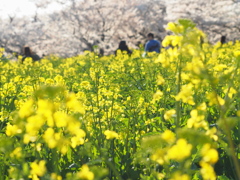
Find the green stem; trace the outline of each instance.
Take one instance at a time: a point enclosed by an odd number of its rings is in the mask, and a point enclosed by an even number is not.
[[[114,166],[112,162],[111,162],[106,159],[105,162],[115,175],[118,180],[123,180],[119,173]]]
[[[179,57],[179,61],[177,69],[177,76],[178,74],[177,79],[177,94],[180,92],[181,88],[181,57]],[[176,122],[175,120],[176,127],[177,129],[180,125],[180,121],[181,111],[181,103],[180,101],[176,101],[176,114],[177,112],[176,117]]]
[[[227,136],[227,138],[230,148],[230,154],[233,161],[235,167],[235,171],[238,178],[239,180],[240,178],[240,166],[238,160],[238,159],[235,153],[235,149],[233,141],[231,135],[231,130],[229,126],[225,117],[226,113],[226,109],[225,111],[222,106],[221,106],[219,101],[218,98],[218,94],[217,96],[215,85],[211,83],[212,87],[215,92],[215,97],[217,101],[218,106],[220,111],[220,118],[223,122],[225,127],[225,131]]]

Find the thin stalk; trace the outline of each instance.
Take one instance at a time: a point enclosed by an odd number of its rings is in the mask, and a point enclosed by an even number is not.
[[[181,66],[181,58],[180,56],[179,61],[177,69],[177,94],[180,92],[181,88],[181,69],[182,71]],[[177,129],[180,125],[180,121],[181,111],[181,103],[180,101],[176,101],[176,122],[175,120],[176,127]]]
[[[223,109],[222,108],[218,99],[217,93],[216,93],[215,94],[215,99],[216,97],[217,102],[220,112],[220,118],[223,122],[225,127],[225,131],[227,136],[227,139],[229,144],[230,150],[230,154],[233,161],[235,167],[235,171],[238,178],[239,180],[240,178],[240,166],[238,160],[238,159],[235,153],[235,149],[233,141],[231,135],[231,131],[226,119],[225,114],[226,116],[226,111]],[[215,92],[216,92],[216,90],[215,86],[212,84],[211,84],[213,89],[214,89]]]
[[[112,171],[116,177],[117,179],[118,180],[123,180],[119,173],[111,162],[106,159],[105,162]]]

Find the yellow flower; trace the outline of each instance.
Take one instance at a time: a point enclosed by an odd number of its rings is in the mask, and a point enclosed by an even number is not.
[[[30,166],[31,166],[31,175],[35,175],[40,176],[40,177],[44,175],[46,171],[46,167],[45,166],[46,162],[43,160],[41,160],[38,164],[37,161],[32,162]]]
[[[57,83],[58,84],[63,84],[64,82],[64,80],[62,76],[61,75],[57,75],[54,79]]]
[[[165,47],[166,47],[170,45],[171,45],[172,39],[175,37],[168,35],[170,36],[166,36],[162,42],[162,46]]]
[[[86,164],[82,166],[81,171],[77,173],[77,177],[81,179],[82,180],[93,180],[94,179],[94,175],[93,172],[89,171],[89,169],[88,164],[87,166]]]
[[[72,137],[71,140],[71,146],[74,148],[79,145],[85,144],[84,143],[84,138],[75,136],[76,137]]]
[[[218,160],[218,153],[216,149],[211,148],[211,145],[209,144],[205,144],[202,149],[201,152],[201,153],[203,157],[202,161],[207,162],[205,163],[215,164]]]
[[[207,94],[207,99],[209,100],[209,104],[210,106],[215,104],[218,105],[224,105],[225,104],[225,100],[223,99],[214,92],[211,92]]]
[[[180,172],[176,172],[176,174],[175,172],[170,180],[190,180],[190,177],[186,174],[181,174]]]
[[[52,126],[50,127],[54,126],[54,122],[53,117],[52,115],[55,109],[55,107],[53,103],[47,100],[39,99],[38,101],[38,105],[37,114],[46,118],[47,118],[47,122],[48,126]]]
[[[205,102],[201,104],[197,107],[197,109],[202,111],[206,111],[207,107]]]
[[[36,146],[36,150],[39,151],[43,150],[42,149],[41,145],[42,146],[41,142],[40,144],[39,142]]]
[[[49,78],[47,78],[45,82],[47,83],[45,84],[53,85],[54,84],[54,80]]]
[[[200,171],[202,176],[204,180],[216,180],[216,175],[214,171],[214,168],[209,164],[203,161],[200,162],[201,169]]]
[[[67,100],[66,104],[67,108],[68,108],[73,111],[78,112],[82,114],[86,113],[85,112],[85,110],[83,104],[79,101],[77,99],[75,94],[74,93],[70,93],[67,98]]]
[[[224,93],[228,93],[228,95],[230,98],[234,97],[232,96],[238,92],[232,87],[228,90],[229,89],[225,89],[224,92]]]
[[[167,25],[166,29],[169,30],[174,31],[176,28],[176,24],[172,22],[169,22]]]
[[[193,86],[192,84],[188,84],[183,86],[182,85],[181,91],[177,94],[179,95],[176,95],[175,99],[178,101],[182,100],[185,103],[187,103],[191,105],[195,105],[195,102],[193,100],[193,92],[192,90]]]
[[[161,85],[164,84],[165,80],[164,79],[161,75],[158,75],[157,78],[157,85]]]
[[[40,180],[40,178],[37,178],[39,177],[35,174],[31,175],[29,175],[28,178],[32,178],[32,180]]]
[[[51,180],[62,180],[62,177],[61,176],[56,174],[57,173],[52,173],[51,176]]]
[[[157,91],[153,96],[153,100],[154,102],[160,100],[162,98],[163,94],[163,92],[159,90],[157,90]]]
[[[33,136],[26,133],[25,132],[23,141],[26,145],[27,144],[30,142],[35,142],[37,140],[37,136],[33,135]]]
[[[50,149],[51,148],[55,148],[57,145],[57,141],[55,137],[55,133],[53,129],[52,128],[48,128],[45,132],[43,136],[44,140],[45,140],[45,143],[46,141]]]
[[[170,22],[167,24],[167,28],[166,29],[171,31],[177,34],[180,33],[182,33],[184,29],[185,28],[181,25],[176,24],[172,22]]]
[[[38,107],[37,111],[39,111],[36,113],[43,115],[45,115],[47,117],[49,115],[51,115],[55,108],[53,103],[47,100],[39,99],[38,102]]]
[[[191,114],[191,118],[189,119],[188,119],[187,123],[187,127],[190,128],[201,128],[201,127],[205,129],[209,128],[208,127],[208,126],[207,122],[203,119],[205,119],[205,116],[203,115],[199,115],[197,110],[195,109],[193,110],[192,110],[190,114]]]
[[[67,128],[69,132],[73,135],[77,135],[75,136],[80,137],[82,138],[85,137],[86,133],[81,129],[80,128],[80,123],[75,121],[70,121],[68,124]]]
[[[227,65],[225,64],[218,64],[213,68],[215,71],[219,71],[220,72],[227,68]]]
[[[57,127],[66,127],[68,122],[68,117],[69,119],[68,115],[63,112],[59,111],[58,111],[56,112],[55,112],[53,116],[54,118],[55,123]]]
[[[190,156],[192,148],[192,145],[191,144],[187,144],[187,141],[184,139],[179,139],[176,144],[176,145],[173,146],[168,150],[167,155],[169,159],[174,159],[172,160],[180,161],[184,159],[189,156]]]
[[[234,56],[236,57],[240,56],[240,50],[236,50],[238,51],[234,51]]]
[[[84,88],[85,89],[89,89],[87,90],[91,89],[91,84],[87,81],[82,81],[80,84],[80,86]]]
[[[20,147],[15,148],[14,151],[9,155],[12,157],[20,158],[22,155],[21,150],[22,152],[22,148]]]
[[[6,134],[7,136],[11,136],[22,132],[22,130],[16,125],[12,125],[9,123],[8,122],[6,129]]]
[[[28,118],[27,117],[26,132],[31,135],[33,135],[31,136],[37,135],[38,132],[40,128],[44,125],[45,121],[41,116],[37,115],[33,116],[32,116]]]
[[[114,131],[106,130],[104,133],[106,137],[106,139],[112,139],[117,138],[120,136]]]
[[[165,112],[164,117],[165,120],[170,120],[168,119],[172,118],[172,116],[176,114],[176,110],[172,109],[173,110],[169,110]]]
[[[157,59],[156,58],[155,63],[161,63],[161,64],[164,68],[169,67],[170,63],[169,59],[167,57],[167,53],[164,49],[159,55]]]
[[[216,141],[218,140],[218,136],[216,135],[217,129],[218,128],[214,127],[206,131],[206,135],[211,136],[209,137]]]
[[[165,164],[163,163],[167,161],[165,155],[165,150],[163,149],[157,149],[155,153],[154,152],[150,158],[154,161],[155,161],[161,165]]]
[[[58,141],[58,146],[57,146],[60,151],[62,154],[66,154],[68,150],[69,144],[69,142],[66,138],[62,137],[61,139],[60,135]]]
[[[172,131],[168,130],[167,130],[161,135],[162,139],[163,139],[170,143],[173,143],[175,140],[175,135]]]
[[[175,36],[172,40],[172,44],[173,46],[177,46],[178,44],[180,47],[183,39],[183,36]]]
[[[24,103],[22,107],[21,107],[19,111],[19,115],[22,119],[23,118],[27,117],[31,115],[33,111],[33,103],[34,103],[33,99],[29,99],[28,101]]]
[[[159,173],[158,172],[157,177],[159,180],[164,179],[165,175],[163,173]]]

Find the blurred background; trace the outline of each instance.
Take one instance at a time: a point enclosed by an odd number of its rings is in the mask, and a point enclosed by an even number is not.
[[[125,40],[130,48],[138,48],[140,44],[144,44],[147,40],[147,35],[150,31],[155,34],[155,38],[161,41],[170,32],[166,32],[165,28],[168,22],[172,21],[176,21],[180,18],[187,18],[193,20],[197,25],[197,27],[204,31],[208,36],[209,42],[213,44],[220,41],[221,37],[225,37],[225,42],[240,40],[240,0],[141,0],[20,0],[0,0],[0,47],[4,47],[7,53],[17,53],[21,54],[24,46],[29,46],[41,56],[45,55],[54,54],[65,57],[73,56],[81,53],[85,50],[93,51],[93,46],[105,55],[112,54],[118,46],[119,41]]]

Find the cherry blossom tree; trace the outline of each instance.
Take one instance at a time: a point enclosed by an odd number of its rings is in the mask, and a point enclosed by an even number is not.
[[[227,40],[233,40],[239,38],[240,34],[240,2],[229,0],[220,0],[218,1],[210,0],[150,0],[64,0],[32,0],[36,6],[36,12],[30,17],[26,17],[18,18],[11,14],[7,20],[0,20],[0,46],[5,48],[8,52],[15,51],[21,52],[23,46],[28,45],[40,55],[45,54],[57,54],[61,56],[72,56],[81,53],[85,50],[89,50],[93,51],[96,48],[104,50],[105,54],[111,54],[117,49],[119,41],[126,40],[128,45],[135,49],[139,43],[145,44],[147,34],[150,32],[154,33],[157,39],[163,39],[167,33],[164,28],[169,21],[175,21],[180,18],[185,18],[192,19],[197,25],[201,29],[208,34],[211,42],[215,42],[219,40],[222,35],[227,36]],[[62,6],[61,10],[45,14],[41,14],[42,11],[55,4]]]

